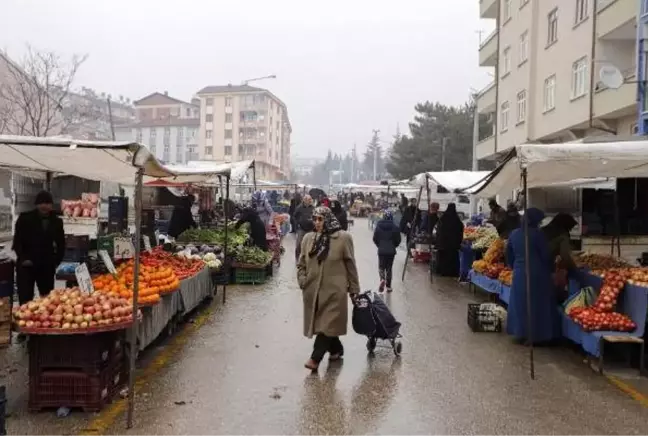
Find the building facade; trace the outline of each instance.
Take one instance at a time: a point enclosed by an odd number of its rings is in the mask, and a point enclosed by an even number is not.
[[[637,133],[637,40],[636,25],[639,8],[639,0],[480,0],[480,18],[496,20],[496,28],[479,46],[479,66],[492,68],[494,80],[477,95],[478,113],[487,115],[492,124],[492,135],[482,139],[477,146],[478,159],[495,159],[513,146],[527,142],[564,142],[595,135],[614,135],[627,136]],[[612,89],[604,84],[606,75],[619,71],[624,81],[618,88]]]
[[[225,86],[209,86],[200,90],[197,95],[200,102],[200,112],[201,116],[198,153],[201,160],[211,160],[231,162],[251,159],[255,159],[257,177],[266,180],[283,180],[290,176],[290,136],[292,131],[285,104],[268,90],[247,85],[227,85]]]
[[[166,163],[176,163],[183,164],[191,160],[199,160],[198,147],[198,135],[200,128],[199,106],[170,97],[166,93],[154,93],[134,102],[136,117],[134,122],[116,127],[116,136],[118,140],[132,140],[147,146],[156,158]]]

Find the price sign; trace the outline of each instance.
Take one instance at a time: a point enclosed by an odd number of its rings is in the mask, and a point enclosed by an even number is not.
[[[145,250],[149,252],[149,253],[153,251],[152,250],[150,239],[149,236],[145,235],[142,235],[143,239]]]
[[[117,272],[115,267],[107,251],[105,250],[100,250],[99,252],[99,256],[100,256],[104,264],[108,270],[111,274],[116,275]]]
[[[87,265],[84,262],[75,268],[75,274],[77,282],[81,291],[89,293],[93,293],[94,289],[92,281]]]
[[[130,237],[114,237],[114,252],[113,259],[129,259],[133,257],[135,252],[135,248]]]

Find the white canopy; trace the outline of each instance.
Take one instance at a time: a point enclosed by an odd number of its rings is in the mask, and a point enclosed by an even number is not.
[[[528,144],[515,147],[502,164],[488,176],[486,181],[467,190],[482,197],[490,197],[520,187],[520,174],[523,167],[527,167],[527,183],[529,188],[550,186],[555,184],[569,182],[578,179],[645,177],[648,173],[648,140],[635,140],[633,141],[609,141],[593,143],[545,144]]]
[[[413,183],[419,186],[426,187],[426,174],[429,179],[429,183],[432,185],[439,185],[451,192],[464,189],[473,185],[481,180],[485,179],[491,173],[487,171],[476,171],[456,170],[454,171],[431,172],[421,173],[413,177]]]
[[[134,185],[137,169],[142,168],[144,172],[144,182],[160,179],[165,179],[180,183],[198,183],[210,179],[217,175],[227,175],[236,174],[247,164],[246,170],[251,165],[250,161],[223,165],[206,169],[171,168],[160,163],[144,146],[137,143],[124,141],[90,141],[61,137],[40,137],[0,135],[0,167],[10,170],[72,175],[90,180],[115,182],[124,185]]]

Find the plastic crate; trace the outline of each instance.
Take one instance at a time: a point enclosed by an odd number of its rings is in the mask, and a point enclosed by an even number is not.
[[[260,269],[245,268],[241,267],[236,267],[234,273],[234,282],[237,284],[264,284],[267,279],[267,271],[265,267]]]
[[[90,375],[100,373],[107,367],[121,362],[124,358],[124,334],[121,330],[87,335],[32,335],[28,341],[30,373],[38,373],[49,370],[69,370],[82,371]]]
[[[46,408],[58,408],[63,406],[73,408],[80,408],[87,412],[96,412],[100,410],[114,398],[120,389],[126,382],[128,378],[126,368],[121,362],[117,362],[105,368],[101,373],[92,375],[82,371],[66,370],[56,370],[39,372],[34,374],[30,373],[29,398],[28,407],[30,411],[39,411]]]
[[[489,309],[482,309],[482,303],[469,303],[467,311],[467,321],[468,325],[473,332],[502,332],[502,321],[496,313]]]

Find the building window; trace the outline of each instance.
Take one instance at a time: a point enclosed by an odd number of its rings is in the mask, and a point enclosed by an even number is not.
[[[205,135],[206,139],[210,139],[212,138],[212,134],[213,134],[212,130],[206,130]]]
[[[588,80],[587,76],[588,72],[587,58],[585,56],[573,63],[572,67],[571,90],[571,97],[572,99],[580,97],[587,93],[587,84]]]
[[[508,130],[509,122],[510,103],[507,101],[503,103],[502,102],[500,117],[501,117],[500,128],[501,132],[504,132]]]
[[[226,129],[224,134],[225,139],[232,139],[232,130],[230,129]]]
[[[526,118],[526,114],[527,100],[526,90],[522,90],[517,95],[517,124],[525,122]]]
[[[205,147],[205,154],[208,155],[213,155],[213,147],[209,146],[207,147]]]
[[[231,123],[233,121],[233,117],[231,113],[227,113],[226,115],[225,113],[225,122],[227,123]]]
[[[588,0],[576,0],[575,25],[583,21],[587,18],[588,18]]]
[[[189,117],[187,118],[191,117],[191,110],[190,108],[186,108],[186,117]]]
[[[214,102],[213,98],[209,97],[210,98],[206,98],[206,106],[213,106],[213,102]]]
[[[164,145],[164,153],[167,154],[170,152],[170,144],[166,143]]]
[[[557,41],[558,35],[558,10],[557,8],[553,10],[548,14],[548,26],[547,41],[547,45],[550,45]]]
[[[170,127],[165,127],[164,130],[164,135],[165,137],[169,137],[170,135]]]
[[[503,51],[502,68],[502,76],[506,75],[510,72],[511,68],[511,55],[510,51],[511,51],[510,47],[506,47]]]
[[[528,60],[528,52],[529,46],[528,35],[528,31],[526,31],[521,34],[519,44],[519,63],[521,64]]]
[[[205,117],[205,121],[208,122],[213,122],[213,114],[206,114]]]
[[[232,98],[230,97],[226,97],[225,100],[225,106],[227,107],[231,107],[232,105]]]
[[[142,141],[142,132],[141,128],[137,128],[136,131],[135,138],[136,142],[141,143]]]
[[[557,76],[553,75],[545,79],[544,83],[543,102],[543,112],[549,111],[555,108],[555,95],[556,81],[556,77]]]
[[[232,146],[225,146],[224,149],[224,154],[227,156],[231,156],[232,152]]]
[[[503,22],[505,23],[512,18],[512,0],[504,0],[503,3]]]

